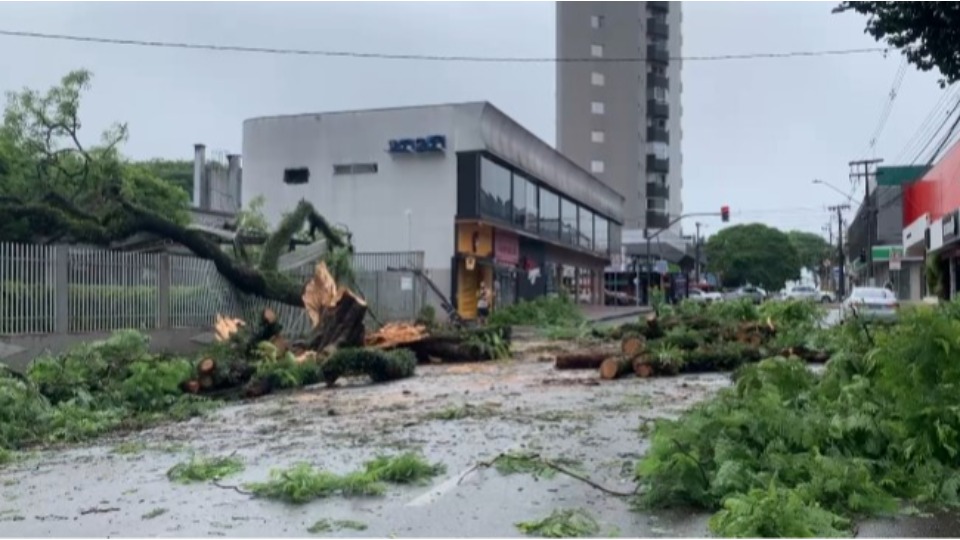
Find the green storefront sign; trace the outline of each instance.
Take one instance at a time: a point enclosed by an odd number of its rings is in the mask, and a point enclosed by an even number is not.
[[[903,255],[903,250],[902,246],[886,245],[888,246],[872,246],[872,259],[875,263],[878,262],[889,261],[892,253],[899,255],[901,259]]]

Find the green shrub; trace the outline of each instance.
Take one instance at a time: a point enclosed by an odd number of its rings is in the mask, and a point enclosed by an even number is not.
[[[398,349],[391,351],[383,351],[375,349],[359,348],[348,348],[338,350],[322,364],[322,371],[323,377],[327,384],[333,385],[340,377],[366,375],[375,383],[384,382],[413,376],[417,362],[416,355],[407,349]]]
[[[539,297],[531,301],[522,300],[512,305],[503,308],[495,309],[488,319],[489,324],[497,326],[533,326],[540,327],[563,326],[575,326],[583,321],[584,317],[579,308],[570,298],[564,295]]]
[[[0,449],[18,450],[28,444],[36,441],[44,435],[45,423],[51,408],[49,401],[35,389],[23,381],[6,374],[0,372]]]
[[[194,372],[194,366],[185,359],[175,358],[168,359],[150,358],[135,362],[129,366],[129,375],[119,383],[120,398],[131,410],[139,412],[155,412],[169,409],[183,395],[181,384],[191,378]]]
[[[223,457],[207,457],[193,456],[189,461],[176,464],[166,474],[171,481],[184,484],[217,480],[242,472],[245,468],[242,460],[231,456]]]

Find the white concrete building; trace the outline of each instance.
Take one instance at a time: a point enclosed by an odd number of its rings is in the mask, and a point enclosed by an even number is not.
[[[566,282],[578,284],[578,297],[591,302],[601,301],[602,268],[608,263],[610,249],[618,250],[624,198],[487,102],[253,118],[243,122],[243,203],[262,194],[268,219],[274,224],[301,199],[309,200],[331,223],[345,225],[352,233],[357,252],[423,251],[427,273],[467,319],[474,313],[476,284],[486,280],[498,293],[500,304],[553,291]]]

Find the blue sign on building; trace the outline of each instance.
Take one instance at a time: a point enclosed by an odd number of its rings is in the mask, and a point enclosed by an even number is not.
[[[447,146],[445,135],[431,135],[426,137],[416,138],[394,139],[389,141],[388,146],[388,152],[398,154],[407,153],[411,154],[420,153],[428,153],[441,152],[445,151]]]

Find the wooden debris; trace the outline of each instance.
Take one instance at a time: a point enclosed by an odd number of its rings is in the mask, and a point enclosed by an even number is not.
[[[637,377],[646,378],[651,377],[654,373],[654,368],[647,358],[641,358],[634,359],[632,364],[634,372]]]
[[[616,379],[632,371],[633,369],[633,357],[625,357],[621,356],[608,358],[601,363],[600,368],[600,378],[606,380],[611,380]]]
[[[241,329],[245,324],[241,319],[224,317],[218,313],[215,317],[214,328],[215,339],[219,342],[224,342],[228,340]]]
[[[646,345],[646,339],[644,336],[636,334],[629,334],[621,339],[621,352],[626,356],[632,358],[637,356],[645,351]]]
[[[198,374],[203,375],[209,375],[213,373],[216,368],[216,364],[214,359],[209,357],[201,359],[197,366],[197,370]]]
[[[605,360],[611,356],[611,351],[607,350],[595,350],[591,351],[581,351],[556,355],[555,368],[559,370],[572,369],[597,369]]]
[[[427,327],[421,325],[406,323],[388,323],[381,328],[375,333],[367,335],[365,339],[365,346],[370,347],[384,349],[395,347],[419,341],[428,337]]]

